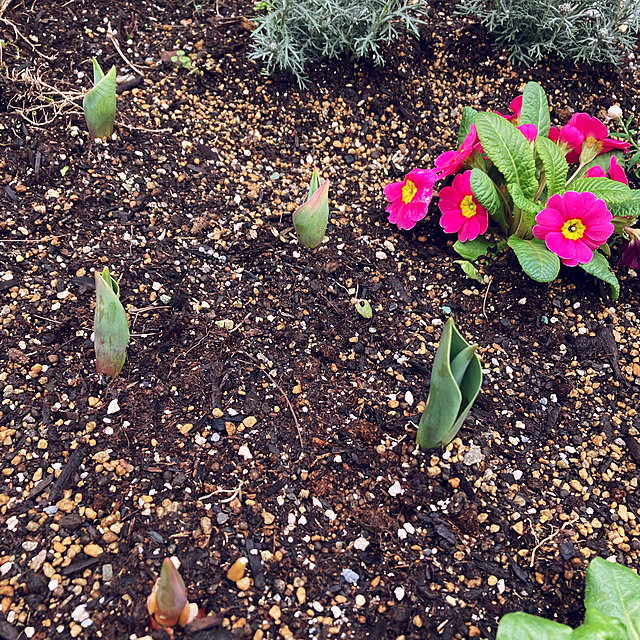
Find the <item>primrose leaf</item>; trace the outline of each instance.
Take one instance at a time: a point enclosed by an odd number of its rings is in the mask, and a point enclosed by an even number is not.
[[[475,123],[475,119],[478,113],[475,109],[471,107],[465,106],[463,109],[461,121],[458,133],[458,147],[460,147],[470,130],[471,125]]]
[[[484,277],[472,263],[466,260],[455,260],[453,264],[458,264],[466,275],[470,278],[475,280],[481,284],[485,284]]]
[[[485,152],[503,175],[508,185],[515,184],[520,188],[525,197],[533,198],[538,186],[536,178],[535,162],[532,148],[523,134],[510,122],[501,116],[494,113],[478,113],[475,123],[479,138]]]
[[[584,176],[588,170],[596,166],[601,168],[606,172],[608,172],[610,168],[611,157],[615,156],[620,166],[624,168],[624,155],[622,151],[614,150],[609,152],[601,154],[592,160],[584,166],[579,175],[579,177],[584,177]]]
[[[607,611],[607,616],[617,619],[625,626],[628,640],[640,640],[640,577],[630,569],[619,564],[609,562],[597,556],[588,566],[586,578],[585,605],[588,618],[590,610]]]
[[[458,240],[454,243],[453,248],[459,255],[467,260],[473,261],[482,256],[486,255],[489,249],[493,247],[494,245],[480,236],[479,236],[473,240],[469,240],[463,243]]]
[[[605,256],[595,250],[592,260],[588,263],[584,264],[580,264],[580,267],[589,274],[609,284],[611,289],[611,297],[613,301],[618,299],[620,291],[620,286],[618,280],[611,270],[610,266]]]
[[[515,235],[511,235],[508,240],[508,245],[513,249],[524,272],[531,278],[539,282],[549,282],[555,279],[558,275],[560,267],[560,261],[557,255],[551,252],[543,241],[535,238],[530,240],[524,240]]]
[[[494,183],[488,175],[479,168],[473,168],[470,178],[470,184],[473,194],[480,204],[486,209],[489,214],[500,226],[504,231],[507,227],[504,215],[503,205]]]
[[[528,198],[525,197],[518,185],[514,184],[510,185],[506,185],[509,191],[515,205],[525,212],[528,225],[530,229],[535,223],[535,219],[538,213],[543,209],[542,205],[534,202]]]
[[[640,216],[640,190],[632,190],[632,196],[623,202],[612,204],[609,208],[612,215],[622,217],[636,217]]]
[[[500,621],[497,633],[496,640],[571,640],[573,631],[570,627],[550,620],[520,612],[506,614]]]
[[[541,86],[537,83],[532,81],[526,84],[523,94],[523,99],[520,120],[520,124],[532,124],[536,126],[538,131],[538,138],[542,137],[547,138],[550,128],[550,117],[548,101],[545,93]]]
[[[93,61],[94,69],[94,80],[100,78],[95,85],[85,96],[83,100],[83,109],[90,135],[94,138],[104,138],[112,135],[116,111],[116,66],[112,67],[108,73],[104,75],[98,63],[94,57]]]
[[[578,178],[568,186],[567,191],[586,192],[591,192],[597,197],[603,199],[607,205],[621,203],[629,199],[632,195],[631,189],[623,183],[615,181],[605,177]]]
[[[536,140],[536,150],[542,162],[545,173],[548,197],[564,191],[568,170],[568,165],[565,155],[557,145],[546,137],[539,136]]]
[[[482,373],[480,361],[475,351],[459,333],[450,317],[445,324],[433,364],[431,382],[427,402],[418,426],[417,443],[421,448],[432,448],[448,444],[457,434],[480,390],[482,383]],[[456,371],[461,381],[457,383],[453,370]]]

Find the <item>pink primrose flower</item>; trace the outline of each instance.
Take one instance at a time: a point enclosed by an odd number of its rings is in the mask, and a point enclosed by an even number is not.
[[[458,151],[453,150],[442,153],[435,161],[435,167],[439,174],[440,179],[458,172],[467,158],[472,155],[475,145],[478,139],[475,125],[471,124],[469,133],[466,136]]]
[[[586,173],[586,177],[608,177],[613,180],[628,185],[628,179],[623,168],[619,165],[615,156],[612,156],[610,160],[610,165],[608,173],[603,170],[601,166],[595,166],[589,169]]]
[[[568,266],[575,266],[580,263],[589,263],[593,256],[593,251],[605,242],[613,232],[612,216],[604,201],[589,192],[567,191],[563,195],[555,194],[550,198],[545,209],[537,214],[533,233],[536,238],[544,240],[549,250],[558,255],[563,263]]]
[[[577,128],[572,125],[566,124],[559,130],[555,127],[550,127],[549,139],[556,143],[565,153],[567,162],[571,164],[577,162],[579,158],[584,136]]]
[[[598,118],[593,117],[586,113],[577,113],[573,115],[568,124],[573,126],[579,130],[584,137],[584,140],[580,157],[580,162],[588,162],[601,153],[605,152],[612,149],[621,149],[626,151],[629,147],[631,143],[608,138],[608,128]]]
[[[623,246],[619,261],[619,264],[640,272],[640,229],[625,227],[625,232],[629,235],[629,239]]]
[[[438,178],[437,172],[432,169],[414,169],[401,181],[389,184],[384,187],[384,193],[389,203],[386,210],[389,214],[389,222],[396,224],[401,229],[409,230],[414,227],[416,223],[424,218],[427,214],[429,205],[433,196],[433,187]]]
[[[505,115],[499,112],[495,112],[499,115],[512,122],[518,122],[521,115],[523,98],[522,94],[516,97],[516,98],[512,100],[509,106],[512,112],[512,115]]]
[[[471,170],[461,174],[456,175],[451,186],[443,188],[440,192],[439,207],[442,213],[440,224],[446,233],[458,233],[458,238],[460,242],[474,239],[479,235],[484,233],[488,227],[488,214],[485,208],[479,204],[472,192],[470,184]]]
[[[530,143],[534,142],[538,134],[538,130],[536,126],[532,124],[524,124],[517,127],[520,131]]]

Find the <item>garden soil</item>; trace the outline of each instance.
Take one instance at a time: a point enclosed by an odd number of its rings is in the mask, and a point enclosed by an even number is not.
[[[253,10],[250,2],[10,2],[0,22],[2,45],[0,144],[0,358],[2,482],[0,486],[0,638],[168,638],[150,625],[145,603],[165,557],[176,557],[190,597],[205,616],[174,636],[197,639],[494,639],[500,616],[519,609],[573,625],[581,623],[585,568],[596,555],[640,567],[640,418],[640,281],[635,273],[619,269],[621,299],[579,269],[563,268],[558,281],[543,285],[523,277],[512,254],[497,254],[481,261],[482,283],[466,277],[437,221],[437,208],[411,232],[399,232],[386,221],[383,186],[453,147],[463,106],[505,111],[528,80],[539,81],[549,95],[554,122],[564,123],[575,110],[601,115],[615,102],[628,114],[638,109],[638,72],[632,58],[620,69],[552,61],[529,70],[512,67],[479,25],[452,16],[449,4],[433,4],[420,38],[386,47],[386,67],[341,59],[311,66],[305,92],[284,73],[266,78],[248,57]],[[417,451],[416,427],[428,393],[430,371],[443,323],[450,314],[468,341],[478,344],[485,378],[482,391],[457,438],[443,450]],[[92,338],[95,271],[107,266],[119,281],[132,332],[125,368],[113,381],[96,374]],[[91,85],[91,55],[119,71],[118,113],[114,139],[99,145],[87,139],[80,98]],[[292,229],[291,212],[304,200],[313,166],[330,182],[330,222],[324,243],[314,251],[302,248]],[[374,317],[365,320],[354,308],[357,299],[369,300]],[[246,571],[227,572],[239,558],[247,558]],[[190,69],[176,57],[189,55]]]

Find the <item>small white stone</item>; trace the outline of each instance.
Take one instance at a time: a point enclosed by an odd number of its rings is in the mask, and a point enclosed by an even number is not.
[[[356,606],[361,607],[365,605],[366,603],[366,599],[362,594],[358,594],[355,599]]]
[[[404,598],[405,594],[405,591],[403,587],[396,587],[394,590],[394,594],[397,600],[400,601]]]
[[[81,604],[76,607],[72,613],[72,619],[77,622],[80,622],[84,620],[89,617],[85,604]]]
[[[391,486],[388,491],[388,492],[390,496],[395,497],[404,493],[404,489],[401,487],[400,483],[397,479]]]
[[[407,391],[405,394],[404,398],[406,403],[411,406],[413,404],[414,400],[413,393],[412,395],[411,391]]]
[[[0,566],[0,574],[3,576],[7,574],[12,568],[14,563],[10,562],[6,562]]]
[[[48,586],[49,590],[53,592],[57,587],[58,587],[59,583],[57,580],[53,579],[49,581]]]
[[[512,475],[516,481],[518,481],[522,478],[523,474],[524,473],[520,470],[514,470]]]
[[[480,447],[476,445],[471,445],[469,451],[465,454],[463,459],[463,463],[468,466],[481,462],[483,458]]]
[[[397,534],[399,539],[402,540],[406,539],[407,535],[407,534],[406,530],[402,528],[403,529],[398,529]]]
[[[253,458],[253,457],[249,449],[246,445],[242,445],[238,450],[238,454],[246,460],[249,460]]]
[[[356,550],[360,551],[364,551],[370,545],[369,541],[365,538],[361,536],[355,540],[353,545]]]
[[[109,404],[107,408],[107,415],[109,415],[117,413],[120,409],[117,398],[114,398]]]
[[[384,260],[388,257],[386,253],[382,251],[378,251],[375,253],[375,257],[380,260]]]
[[[406,532],[412,535],[415,533],[415,529],[413,525],[411,523],[407,522],[403,525],[404,530],[406,530]]]
[[[333,522],[337,518],[337,514],[332,510],[331,509],[327,509],[325,512],[325,516],[328,517],[326,518]]]

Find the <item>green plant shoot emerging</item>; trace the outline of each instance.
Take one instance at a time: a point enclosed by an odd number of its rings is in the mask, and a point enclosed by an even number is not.
[[[119,298],[119,285],[111,276],[107,267],[100,273],[95,271],[96,297],[97,295],[94,322],[94,346],[96,354],[96,368],[98,372],[111,376],[118,375],[124,365],[126,354],[126,349],[130,336],[127,317]]]
[[[635,640],[640,638],[640,577],[629,568],[596,557],[587,568],[586,581],[585,606],[586,611],[584,623],[573,631],[569,626],[522,612],[511,613],[504,616],[498,627],[497,640]]]
[[[434,361],[428,399],[418,427],[417,444],[422,448],[432,448],[448,444],[455,437],[478,394],[482,384],[482,374],[480,361],[476,353],[477,345],[469,345],[456,329],[453,319],[449,318],[445,324],[438,349]]]
[[[112,66],[108,73],[104,74],[97,60],[93,57],[94,86],[85,96],[83,102],[83,109],[89,132],[92,138],[99,138],[103,139],[112,135],[116,111],[116,67]]]
[[[329,211],[328,200],[328,191],[330,183],[327,179],[321,183],[318,172],[314,169],[310,185],[308,198],[305,203],[293,212],[293,223],[301,243],[308,248],[314,248],[320,245],[324,236],[327,227]]]

